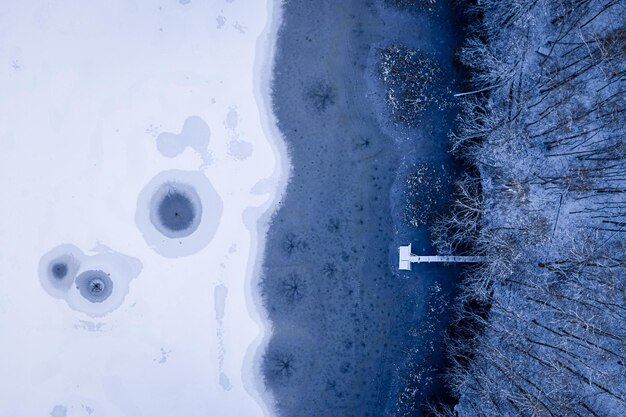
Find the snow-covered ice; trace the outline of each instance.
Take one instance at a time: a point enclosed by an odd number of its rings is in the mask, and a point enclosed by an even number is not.
[[[266,329],[256,296],[255,272],[261,255],[265,223],[284,186],[286,158],[269,111],[269,74],[278,10],[276,1],[129,1],[55,2],[37,0],[5,3],[0,10],[0,180],[5,195],[0,206],[0,416],[63,416],[260,416],[268,414],[258,375],[258,360]],[[168,201],[193,218],[173,226],[177,233],[157,229],[149,200],[171,184],[185,196]]]

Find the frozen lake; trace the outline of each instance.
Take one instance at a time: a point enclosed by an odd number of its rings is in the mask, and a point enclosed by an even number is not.
[[[268,108],[268,82],[278,10],[274,1],[209,1],[171,0],[160,2],[113,0],[89,2],[9,2],[0,7],[0,180],[5,194],[0,210],[0,341],[0,416],[104,417],[215,416],[267,416],[258,372],[260,349],[267,331],[254,287],[266,221],[284,187],[287,162]]]

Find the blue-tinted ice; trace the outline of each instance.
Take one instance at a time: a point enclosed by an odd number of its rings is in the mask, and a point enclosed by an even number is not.
[[[53,263],[51,268],[52,276],[58,280],[62,280],[63,279],[67,276],[68,270],[68,266],[66,262],[62,261],[58,261]]]
[[[98,270],[90,270],[82,273],[76,278],[76,286],[82,296],[89,301],[93,303],[100,303],[109,298],[113,290],[114,284],[110,277],[106,272]]]
[[[154,195],[150,205],[150,222],[164,235],[171,238],[185,237],[195,232],[201,222],[203,207],[197,192],[189,185],[177,182],[169,182],[162,185]]]
[[[129,282],[137,276],[142,269],[142,264],[139,260],[113,251],[104,246],[99,247],[100,252],[93,255],[87,255],[80,249],[74,245],[64,244],[53,249],[42,256],[39,266],[39,279],[44,290],[54,298],[64,299],[71,308],[94,317],[104,316],[121,305],[129,289]]]
[[[200,171],[169,170],[161,172],[146,185],[139,195],[135,217],[135,222],[147,243],[160,255],[171,258],[190,255],[201,250],[211,241],[217,230],[223,209],[223,201],[207,177]]]
[[[80,261],[84,255],[80,249],[73,245],[62,245],[45,254],[41,259],[39,265],[39,275],[41,284],[48,293],[55,298],[65,298],[65,294],[69,291],[73,283],[80,265]]]

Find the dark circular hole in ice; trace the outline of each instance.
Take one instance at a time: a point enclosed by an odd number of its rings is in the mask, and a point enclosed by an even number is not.
[[[76,285],[80,293],[84,298],[93,303],[99,303],[104,301],[111,295],[113,288],[113,282],[108,274],[102,271],[96,270],[82,272],[76,279]]]
[[[200,224],[202,215],[202,205],[199,197],[195,189],[191,186],[187,184],[175,182],[171,182],[162,185],[155,193],[152,198],[150,218],[152,223],[160,233],[170,238],[178,238],[187,237],[197,230]]]
[[[68,245],[61,246],[45,254],[40,261],[39,268],[40,279],[44,287],[53,297],[58,298],[64,293],[71,288],[80,263],[79,256],[74,247]]]
[[[173,231],[182,231],[189,228],[194,222],[196,215],[195,209],[191,200],[184,194],[176,190],[174,190],[167,193],[159,203],[158,209],[159,219],[164,226]]]
[[[51,272],[53,277],[60,280],[66,277],[68,273],[68,266],[66,263],[62,262],[56,262],[52,264],[51,268]]]

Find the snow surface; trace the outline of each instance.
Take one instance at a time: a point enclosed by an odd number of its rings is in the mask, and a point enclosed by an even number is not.
[[[269,110],[269,80],[278,7],[275,1],[132,1],[56,2],[37,0],[25,2],[5,2],[0,9],[0,180],[4,194],[0,208],[0,416],[55,416],[261,416],[269,413],[261,398],[258,363],[266,328],[253,287],[267,219],[283,188],[287,163]],[[167,257],[148,245],[135,221],[141,191],[163,172],[182,171],[210,182],[223,206],[213,237],[194,251]],[[103,269],[115,263],[105,253],[134,258],[143,266],[115,309],[89,314],[74,283],[67,304],[63,294],[50,295],[39,279],[40,260],[57,247],[74,247],[75,258],[90,260],[90,269]],[[202,214],[214,222],[216,214],[209,203]],[[177,137],[186,142],[180,147],[173,144]],[[100,258],[104,265],[91,265]]]

